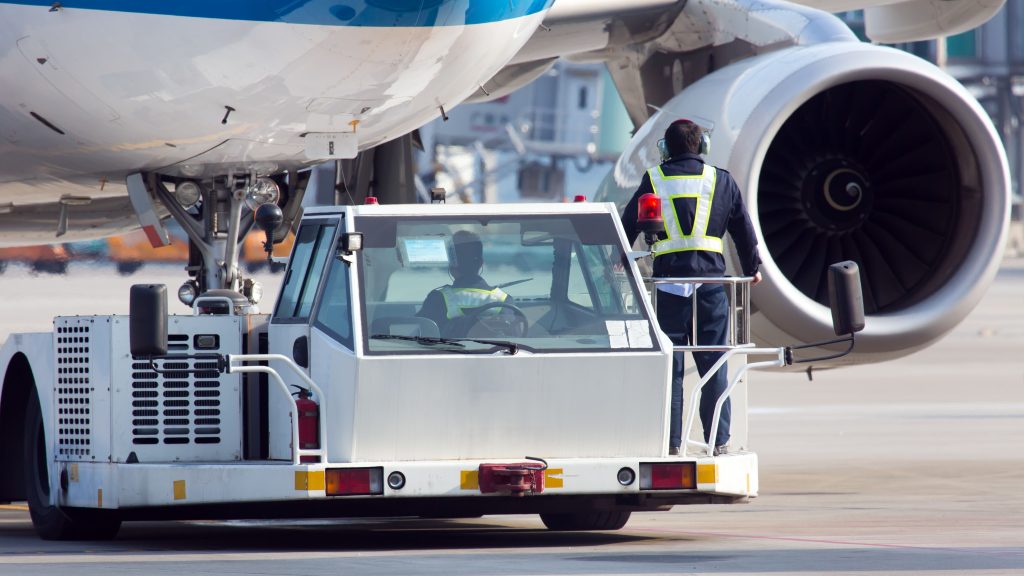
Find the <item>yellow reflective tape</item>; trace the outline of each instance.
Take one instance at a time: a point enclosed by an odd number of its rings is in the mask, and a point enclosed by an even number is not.
[[[545,488],[563,488],[563,469],[547,469],[545,472]]]
[[[709,463],[707,464],[698,464],[697,469],[697,480],[698,484],[712,484],[717,483],[718,478],[717,475],[717,464],[713,463]]]
[[[174,500],[182,500],[186,499],[186,480],[174,480],[173,483],[173,494]]]
[[[79,472],[77,463],[73,463],[70,465],[69,476],[70,482],[76,483],[79,482]]]
[[[314,491],[325,490],[325,471],[295,471],[294,484],[295,490],[302,491]]]
[[[460,473],[460,488],[464,490],[479,490],[479,475],[478,470],[462,470]]]
[[[97,489],[97,507],[102,509],[103,505],[103,493],[102,488],[98,488],[100,489]]]

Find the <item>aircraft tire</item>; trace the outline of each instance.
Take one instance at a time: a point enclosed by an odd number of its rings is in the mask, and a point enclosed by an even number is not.
[[[618,530],[625,526],[631,515],[631,511],[588,511],[586,512],[550,514],[540,514],[541,519],[547,528],[554,531],[583,531]]]
[[[45,433],[39,400],[34,387],[30,393],[27,407],[24,439],[25,475],[26,496],[33,525],[39,537],[45,540],[108,540],[115,537],[122,523],[112,512],[80,509],[66,509],[50,504],[48,470],[46,454]]]

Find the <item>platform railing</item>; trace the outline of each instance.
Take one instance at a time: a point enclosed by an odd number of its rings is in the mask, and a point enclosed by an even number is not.
[[[713,365],[702,377],[691,393],[687,415],[682,429],[685,436],[684,449],[693,446],[705,449],[708,456],[712,456],[717,439],[717,430],[722,407],[748,370],[755,368],[777,367],[786,366],[785,348],[757,348],[750,341],[750,288],[753,277],[658,277],[644,279],[645,284],[650,286],[652,302],[656,312],[658,286],[669,284],[689,284],[694,286],[693,295],[700,291],[698,285],[725,285],[729,303],[728,327],[725,344],[701,345],[698,340],[698,318],[696,305],[691,305],[691,333],[689,337],[690,345],[673,345],[673,352],[717,352],[722,354]],[[773,360],[745,364],[730,380],[728,387],[717,399],[710,430],[711,434],[708,442],[689,439],[690,431],[697,414],[698,402],[704,387],[719,370],[726,369],[729,358],[740,356],[776,356]]]
[[[694,286],[694,294],[698,290],[697,285],[722,285],[726,287],[729,304],[729,321],[725,344],[717,345],[699,345],[697,337],[698,331],[697,306],[691,306],[691,324],[690,345],[673,347],[676,351],[691,352],[724,352],[740,346],[750,346],[750,287],[753,277],[713,277],[709,278],[693,277],[658,277],[654,278],[643,278],[645,285],[649,286],[653,306],[657,313],[657,286],[687,284]],[[679,334],[668,334],[673,337]]]

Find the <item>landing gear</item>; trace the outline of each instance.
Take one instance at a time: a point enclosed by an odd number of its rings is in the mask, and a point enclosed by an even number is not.
[[[227,289],[243,293],[253,305],[257,304],[260,291],[244,289],[253,283],[243,278],[240,263],[240,249],[245,236],[254,225],[254,211],[262,205],[284,206],[279,224],[271,233],[272,242],[280,242],[285,238],[292,222],[297,218],[308,177],[293,173],[273,177],[261,176],[255,171],[239,173],[231,172],[226,176],[202,180],[165,177],[154,174],[145,175],[142,180],[148,193],[160,201],[190,239],[189,265],[186,269],[191,279],[185,282],[192,289],[179,291],[179,296],[186,305],[190,305],[196,296],[215,289]]]
[[[36,391],[33,385],[27,405],[24,439],[25,483],[26,496],[33,525],[38,535],[45,540],[108,540],[115,537],[120,527],[121,521],[113,511],[62,508],[50,503],[51,489],[49,478],[49,462],[46,452],[46,440],[41,409]]]

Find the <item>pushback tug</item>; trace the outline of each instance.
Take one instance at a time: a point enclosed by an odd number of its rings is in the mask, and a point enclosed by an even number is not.
[[[738,502],[758,495],[757,455],[747,448],[745,425],[739,425],[730,454],[714,457],[705,443],[688,439],[683,456],[667,456],[672,342],[659,330],[644,280],[612,204],[577,203],[556,205],[374,205],[315,208],[304,213],[273,313],[257,314],[241,293],[213,290],[195,299],[191,316],[167,316],[164,286],[138,285],[131,290],[131,315],[55,317],[53,332],[13,334],[0,350],[0,456],[5,474],[0,500],[27,500],[37,533],[48,539],[110,538],[124,520],[374,516],[462,517],[489,514],[538,514],[549,528],[559,530],[611,530],[623,527],[633,511],[666,510],[677,504]],[[451,282],[452,234],[462,229],[476,234],[485,246],[483,276],[510,296],[504,303],[465,311],[455,330],[416,315],[428,292]],[[731,287],[733,325],[726,358],[768,355],[769,361],[733,366],[734,420],[745,422],[744,375],[751,366],[781,366],[794,361],[791,348],[756,348],[746,341],[748,307],[743,279],[725,279]],[[833,265],[836,334],[851,334],[863,324],[855,264]]]

